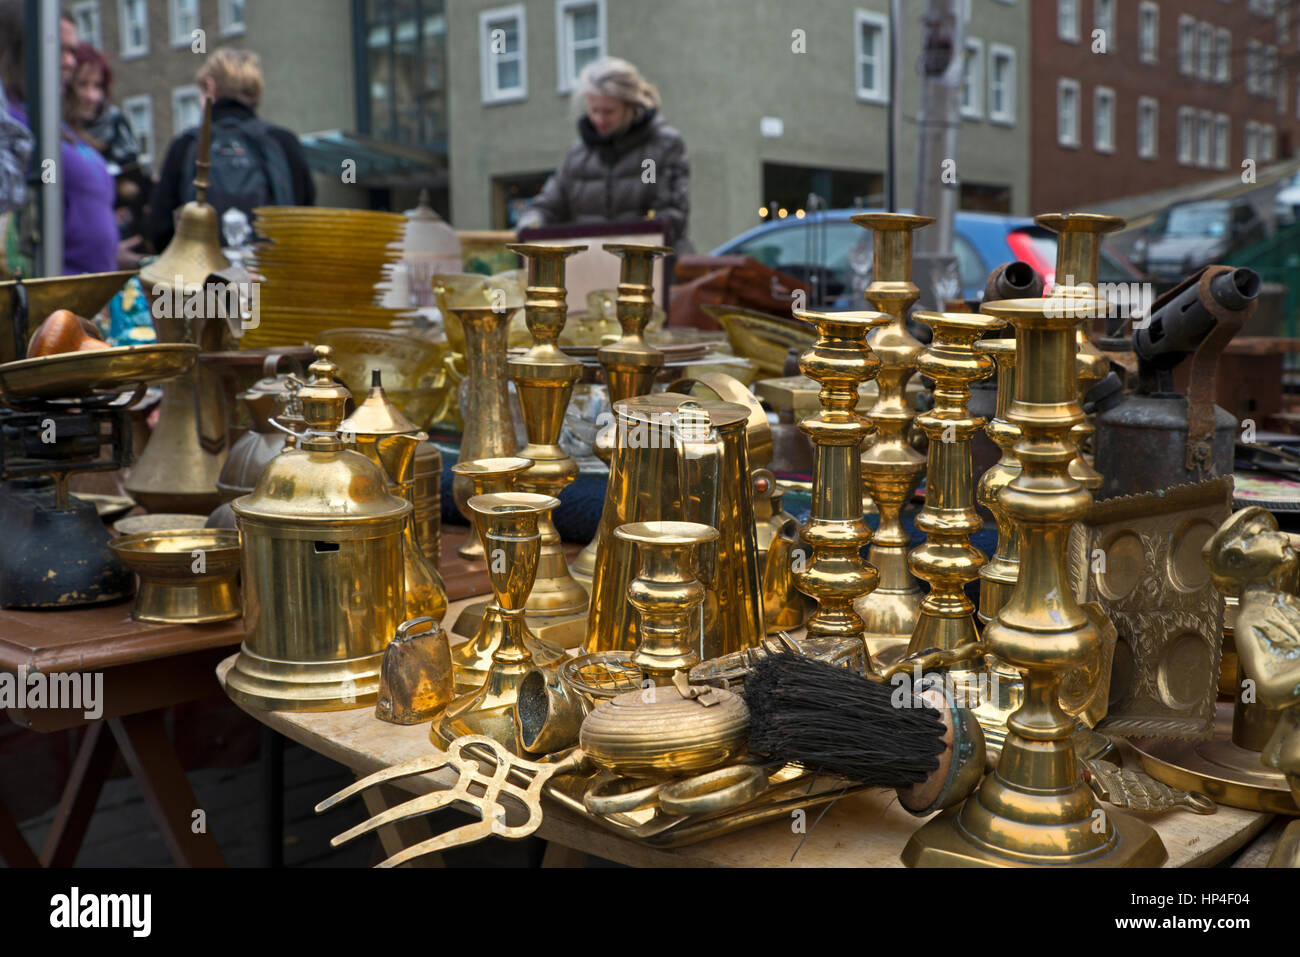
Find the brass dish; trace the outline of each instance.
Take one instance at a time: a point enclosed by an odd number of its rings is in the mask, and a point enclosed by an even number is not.
[[[104,521],[114,521],[123,517],[135,507],[135,502],[130,498],[125,496],[91,493],[72,492],[71,497],[94,505],[99,518]]]
[[[59,309],[66,309],[79,316],[88,317],[96,315],[136,273],[133,270],[21,280],[27,299],[27,332],[29,337],[50,314]],[[0,282],[0,363],[24,358],[13,354],[14,342],[12,327],[18,280]]]
[[[193,367],[200,351],[197,345],[186,343],[161,343],[52,355],[0,364],[0,390],[7,399],[57,399],[85,397],[95,394],[118,394],[142,384],[174,378],[183,374]]]
[[[139,535],[144,533],[204,529],[208,516],[195,514],[161,513],[150,513],[121,518],[113,526],[113,531],[119,536]]]
[[[370,386],[370,370],[380,369],[386,390],[392,395],[396,391],[420,388],[441,369],[445,348],[434,342],[391,331],[362,328],[344,328],[321,331],[317,337],[317,343],[331,346],[334,351],[333,357],[339,368],[339,375],[355,394],[360,395]]]
[[[241,615],[241,598],[237,580],[240,570],[239,532],[223,529],[197,529],[144,533],[115,539],[109,546],[140,579],[140,586],[132,611],[132,618],[138,621],[169,624],[197,624],[230,620]]]
[[[778,377],[783,375],[788,351],[793,348],[801,353],[811,348],[816,338],[801,321],[742,307],[729,305],[702,305],[702,309],[724,329],[736,355],[751,359],[757,365],[760,377]]]

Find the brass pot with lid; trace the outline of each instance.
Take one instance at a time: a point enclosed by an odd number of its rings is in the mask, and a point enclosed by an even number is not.
[[[347,448],[339,432],[350,392],[336,380],[328,346],[317,346],[310,380],[297,391],[307,431],[265,467],[254,491],[232,503],[241,535],[246,637],[228,679],[227,692],[239,703],[270,710],[323,711],[374,705],[384,648],[406,615],[403,534],[413,506],[390,492],[386,473],[363,454]]]
[[[437,570],[425,555],[416,536],[414,464],[418,450],[428,439],[427,434],[414,425],[388,398],[382,384],[381,370],[373,369],[370,393],[340,425],[339,431],[344,440],[382,469],[389,480],[390,490],[411,503],[413,513],[403,529],[403,559],[407,618],[430,617],[440,622],[445,617],[448,601],[445,587]]]

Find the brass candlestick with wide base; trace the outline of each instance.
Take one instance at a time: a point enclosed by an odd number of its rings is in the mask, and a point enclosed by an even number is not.
[[[657,685],[669,684],[675,671],[687,670],[701,661],[699,637],[705,589],[695,574],[694,554],[698,547],[717,541],[720,533],[710,526],[689,522],[643,522],[619,526],[614,533],[618,539],[638,546],[639,572],[628,588],[628,599],[640,615],[639,641],[630,662]]]
[[[1103,234],[1119,230],[1126,224],[1122,218],[1097,214],[1063,213],[1039,215],[1035,219],[1036,224],[1058,233],[1055,282],[1050,294],[1053,298],[1065,300],[1090,299],[1097,296],[1100,250]],[[1090,341],[1092,320],[1090,316],[1079,322],[1076,333],[1077,353],[1075,372],[1080,403],[1089,389],[1109,373],[1109,360]],[[1094,492],[1101,487],[1103,479],[1085,456],[1084,449],[1090,445],[1095,426],[1086,418],[1071,430],[1070,437],[1078,450],[1070,466],[1070,474],[1086,488]]]
[[[982,865],[987,866],[1040,865],[1158,866],[1167,856],[1157,832],[1139,820],[1099,807],[1080,773],[1071,737],[1075,722],[1059,707],[1060,680],[1096,650],[1097,630],[1076,600],[1065,574],[1065,547],[1070,526],[1089,510],[1092,495],[1068,474],[1075,447],[1068,440],[1069,430],[1082,419],[1075,388],[1075,329],[1080,315],[1098,315],[1105,302],[1074,300],[1078,312],[1057,310],[1050,298],[984,303],[981,311],[1014,324],[1019,362],[1016,397],[1009,417],[1023,432],[1016,449],[1023,471],[1001,494],[1001,502],[1021,534],[1021,575],[1009,600],[983,633],[992,652],[1024,674],[1025,702],[1008,721],[1008,732],[997,768],[961,807],[944,812],[915,832],[901,855],[908,866]]]
[[[930,217],[893,213],[855,214],[852,222],[873,232],[873,281],[864,291],[868,302],[887,316],[888,324],[871,335],[867,342],[881,364],[876,379],[880,393],[868,416],[876,433],[861,457],[862,479],[880,514],[870,549],[869,562],[879,571],[879,584],[854,605],[865,622],[868,648],[871,652],[901,651],[915,629],[922,596],[920,584],[908,569],[907,556],[911,541],[901,522],[901,510],[925,470],[927,458],[910,446],[909,433],[914,414],[904,394],[924,346],[907,330],[905,318],[919,297],[919,289],[912,281],[912,231],[934,222]]]
[[[908,564],[912,572],[932,586],[922,602],[907,653],[916,654],[930,649],[951,650],[979,638],[974,619],[975,606],[965,594],[965,584],[976,579],[985,555],[970,543],[970,536],[983,525],[973,502],[971,445],[973,435],[985,424],[983,419],[969,415],[970,384],[992,374],[994,362],[971,348],[979,337],[1005,323],[987,315],[921,312],[915,317],[933,330],[933,342],[918,359],[917,370],[934,381],[934,409],[917,417],[917,425],[929,436],[928,481],[925,503],[915,522],[928,539],[909,554]]]
[[[476,734],[491,736],[516,755],[525,753],[517,740],[514,714],[520,683],[535,663],[528,646],[531,636],[525,620],[524,605],[536,574],[541,548],[539,525],[542,516],[559,503],[554,497],[530,493],[516,492],[474,496],[467,502],[487,555],[490,580],[503,625],[502,639],[494,651],[485,682],[478,691],[453,699],[442,718],[433,723],[430,740],[442,748],[463,735]]]
[[[603,248],[621,257],[620,280],[617,291],[616,311],[622,332],[620,340],[597,349],[597,357],[603,367],[611,410],[616,402],[651,392],[657,374],[664,364],[663,352],[645,342],[643,332],[653,315],[654,301],[653,273],[655,258],[672,253],[671,247],[637,244],[609,244]],[[597,539],[593,539],[574,560],[572,571],[575,577],[590,585],[595,572]],[[593,447],[594,454],[608,465],[611,461],[617,426],[612,422],[598,432]]]
[[[467,692],[482,687],[491,666],[493,655],[504,637],[502,619],[494,598],[464,607],[451,630],[458,635],[472,636],[470,640],[452,648],[451,654],[456,692]],[[521,457],[505,457],[456,463],[451,469],[458,478],[467,477],[474,487],[472,497],[497,493],[515,492],[515,479],[532,465],[531,460]],[[529,650],[537,664],[545,665],[560,660],[564,651],[530,634],[524,637]],[[471,534],[478,539],[478,531],[472,530]]]
[[[809,637],[863,637],[864,621],[855,610],[854,602],[875,587],[879,577],[876,569],[862,559],[861,548],[871,542],[872,533],[864,517],[861,495],[861,443],[872,432],[868,419],[856,413],[859,384],[874,377],[881,365],[865,341],[869,331],[890,321],[888,315],[872,312],[842,312],[828,313],[796,311],[795,316],[815,326],[819,339],[799,360],[800,370],[820,384],[820,413],[805,419],[799,427],[814,442],[814,474],[810,518],[801,530],[802,541],[812,549],[805,568],[795,570],[797,587],[818,602],[818,608],[806,626]]]
[[[557,497],[580,473],[576,462],[558,444],[572,390],[581,373],[581,363],[561,351],[555,343],[566,321],[565,258],[588,248],[583,245],[510,244],[509,248],[529,260],[529,278],[525,296],[525,318],[534,343],[523,357],[508,360],[509,375],[516,386],[529,442],[519,455],[532,460],[534,464],[516,479],[520,490]],[[588,590],[571,576],[559,534],[548,511],[539,518],[542,542],[536,580],[525,604],[531,627],[538,635],[566,648],[579,645],[585,636]]]

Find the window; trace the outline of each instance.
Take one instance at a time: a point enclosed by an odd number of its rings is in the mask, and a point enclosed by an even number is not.
[[[1285,70],[1279,67],[1278,71],[1275,78],[1275,85],[1277,93],[1277,115],[1284,116],[1287,110],[1287,97],[1290,84]]]
[[[1180,16],[1179,21],[1178,46],[1178,53],[1179,73],[1188,76],[1195,75],[1195,52],[1197,32],[1196,22],[1192,17]]]
[[[149,48],[148,18],[145,0],[119,0],[119,24],[121,55],[124,59],[147,55]]]
[[[200,91],[193,85],[172,90],[172,129],[173,137],[188,129],[199,126],[202,121],[202,103]]]
[[[1297,80],[1297,83],[1295,93],[1295,102],[1296,116],[1297,120],[1300,120],[1300,80]]]
[[[570,93],[575,87],[577,78],[584,67],[604,56],[606,46],[605,7],[604,0],[557,0],[556,12],[558,87],[560,93]]]
[[[1151,64],[1158,63],[1158,27],[1159,9],[1155,3],[1145,0],[1139,6],[1138,18],[1139,36],[1139,56],[1140,62]]]
[[[1151,97],[1144,96],[1139,98],[1138,105],[1138,156],[1142,159],[1155,159],[1158,152],[1158,100]]]
[[[1114,0],[1094,0],[1094,18],[1093,23],[1094,31],[1098,30],[1102,31],[1103,47],[1103,53],[1113,53],[1116,36],[1115,23],[1115,9]]]
[[[1197,74],[1199,78],[1209,80],[1213,75],[1214,69],[1213,62],[1215,43],[1215,31],[1211,24],[1202,22],[1199,26],[1198,42]]]
[[[479,17],[479,31],[482,101],[487,104],[517,101],[527,98],[526,18],[523,3],[482,11]]]
[[[220,32],[222,36],[231,36],[245,33],[245,0],[220,0],[220,10],[219,14],[220,26]]]
[[[963,67],[960,115],[970,118],[979,119],[983,117],[983,44],[981,40],[969,37],[966,41]]]
[[[123,111],[140,146],[140,164],[145,165],[151,163],[154,143],[153,120],[153,105],[152,96],[146,94],[124,98],[122,105]]]
[[[1059,79],[1057,97],[1058,123],[1058,144],[1068,147],[1079,147],[1079,82],[1068,79]]]
[[[1230,120],[1227,114],[1217,114],[1214,123],[1214,136],[1213,163],[1216,169],[1225,170],[1228,164],[1228,158],[1230,127]]]
[[[416,147],[434,154],[430,157],[439,168],[446,160],[448,147],[447,68],[447,43],[445,4],[425,1],[417,5],[407,0],[371,0],[359,5],[365,22],[358,24],[358,35],[364,38],[365,51],[358,63],[355,91],[358,105],[357,127],[360,133],[398,145]],[[481,51],[481,75],[486,77],[486,51]],[[441,200],[442,190],[434,190],[435,209]],[[487,78],[482,79],[482,93],[485,97],[489,87]],[[500,211],[504,217],[504,199]]]
[[[99,4],[98,0],[84,0],[71,6],[70,13],[77,25],[78,34],[81,41],[89,43],[97,49],[103,49],[102,29]]]
[[[989,43],[988,117],[991,122],[1012,126],[1016,121],[1016,73],[1015,50],[1011,47],[1000,44]]]
[[[1263,49],[1262,54],[1262,73],[1259,84],[1259,92],[1263,95],[1271,97],[1276,96],[1276,90],[1278,67],[1278,49],[1271,46]]]
[[[1247,44],[1245,86],[1248,93],[1254,94],[1260,91],[1260,78],[1262,63],[1263,46],[1251,38]]]
[[[1177,140],[1177,160],[1179,164],[1189,166],[1193,164],[1195,134],[1194,130],[1195,116],[1195,111],[1189,107],[1180,107],[1178,113]]]
[[[1271,125],[1262,125],[1259,129],[1259,161],[1266,163],[1272,162],[1276,160],[1275,142],[1275,128]]]
[[[1094,92],[1094,149],[1098,152],[1113,153],[1115,148],[1114,128],[1115,112],[1115,94],[1112,88],[1097,87]]]
[[[1058,24],[1058,38],[1067,42],[1078,42],[1080,29],[1079,18],[1078,0],[1058,0],[1057,6]]]
[[[197,0],[169,0],[170,14],[170,26],[171,42],[174,47],[189,47],[193,41],[193,33],[200,28],[199,5]]]
[[[1226,84],[1230,82],[1231,34],[1227,28],[1221,28],[1216,32],[1215,49],[1214,80]]]
[[[1198,167],[1209,167],[1211,163],[1213,115],[1207,111],[1200,111],[1197,116],[1196,135],[1196,151],[1195,162]]]
[[[1244,159],[1258,160],[1259,148],[1259,126],[1253,121],[1247,121],[1245,125],[1244,144]]]
[[[887,35],[888,21],[884,15],[858,10],[855,14],[855,43],[856,91],[858,99],[868,102],[885,103],[888,99],[889,60]]]

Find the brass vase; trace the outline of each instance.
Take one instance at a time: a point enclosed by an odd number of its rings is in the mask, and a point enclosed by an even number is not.
[[[888,324],[871,334],[867,342],[881,365],[876,378],[879,395],[868,416],[875,431],[860,459],[864,484],[880,515],[873,537],[868,561],[879,571],[879,584],[855,605],[865,624],[869,649],[876,652],[899,650],[912,638],[923,594],[919,583],[909,570],[907,556],[911,541],[901,522],[901,510],[924,473],[927,458],[911,446],[909,435],[914,414],[904,394],[924,346],[907,330],[905,319],[921,293],[912,280],[912,231],[934,222],[928,217],[896,213],[855,214],[852,222],[873,232],[873,280],[864,291],[868,303],[888,317]]]
[[[598,349],[597,356],[603,369],[611,410],[616,402],[651,392],[657,374],[665,362],[661,351],[645,342],[644,329],[652,317],[654,305],[653,269],[655,259],[673,252],[670,247],[636,244],[607,244],[605,250],[621,257],[620,276],[615,307],[622,334],[617,341]],[[592,540],[579,554],[571,567],[574,576],[590,585],[595,572],[597,539]],[[593,444],[593,453],[608,465],[611,460],[617,429],[611,416],[611,422],[599,431]]]
[[[976,579],[986,556],[970,543],[970,535],[983,526],[974,503],[971,449],[972,437],[984,424],[984,419],[969,414],[970,384],[992,375],[994,364],[987,356],[974,352],[973,345],[980,336],[1004,324],[1000,319],[973,313],[919,313],[916,318],[933,329],[933,342],[918,359],[918,371],[934,382],[934,409],[917,417],[916,422],[929,438],[926,498],[915,524],[928,538],[908,555],[911,572],[931,585],[922,603],[907,652],[912,655],[930,649],[951,650],[979,638],[974,618],[975,606],[965,594],[965,584]]]
[[[705,589],[695,574],[695,553],[697,548],[717,541],[719,534],[716,528],[692,522],[646,522],[623,525],[615,529],[616,537],[637,547],[640,569],[628,589],[628,599],[640,616],[639,640],[630,661],[647,677],[659,685],[669,684],[675,671],[688,669],[701,661],[700,636]]]
[[[801,421],[800,428],[814,443],[814,473],[810,516],[800,535],[811,552],[804,567],[794,572],[798,588],[817,602],[817,609],[806,626],[809,637],[864,637],[864,623],[853,603],[876,587],[878,571],[861,557],[861,549],[873,539],[864,516],[861,493],[861,444],[871,432],[871,423],[855,411],[860,383],[874,378],[881,364],[867,344],[868,332],[889,322],[888,315],[872,312],[795,312],[796,317],[815,326],[819,339],[798,360],[802,372],[819,383],[820,412]]]
[[[556,497],[579,476],[578,464],[558,444],[572,390],[581,373],[581,363],[561,351],[555,343],[566,322],[565,258],[588,248],[581,245],[512,244],[508,247],[528,261],[529,278],[525,293],[525,319],[534,343],[522,357],[508,360],[509,376],[516,386],[529,443],[519,454],[534,463],[516,478],[520,490]],[[536,579],[525,605],[532,629],[538,635],[567,648],[580,644],[585,634],[588,592],[570,573],[560,537],[549,512],[539,517],[542,545]]]
[[[432,724],[431,741],[442,748],[463,735],[478,734],[492,737],[516,755],[525,753],[517,740],[515,714],[519,685],[535,663],[528,644],[531,637],[523,609],[535,577],[542,545],[539,524],[543,515],[559,503],[554,497],[521,492],[473,496],[467,503],[487,555],[491,585],[502,622],[502,639],[492,653],[492,662],[481,689],[453,699],[442,718]]]
[[[1106,303],[1077,299],[1070,310],[1060,310],[1051,298],[986,302],[980,310],[1014,325],[1019,368],[1010,418],[1023,432],[1016,448],[1023,470],[1001,493],[1002,504],[1021,534],[1021,575],[1010,598],[983,633],[990,650],[1024,675],[1024,704],[1011,716],[998,767],[961,806],[944,812],[915,832],[901,855],[908,866],[984,865],[989,866],[1044,865],[1157,866],[1167,858],[1164,846],[1152,827],[1107,808],[1101,809],[1081,776],[1072,740],[1074,722],[1059,705],[1059,687],[1063,677],[1097,650],[1098,630],[1076,600],[1065,571],[1065,551],[1070,527],[1090,509],[1092,495],[1068,473],[1075,452],[1068,433],[1081,419],[1075,378],[1076,328],[1080,317],[1098,315]]]

